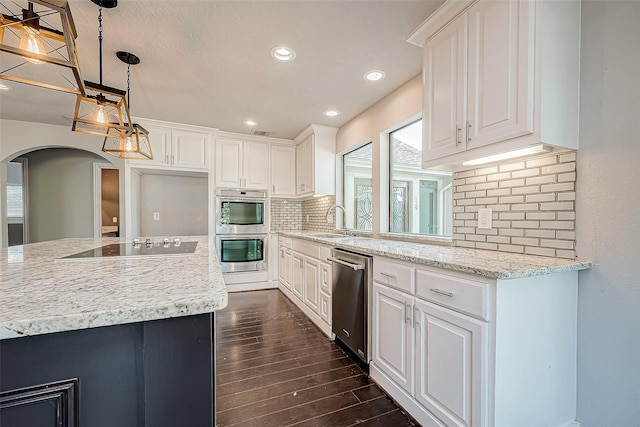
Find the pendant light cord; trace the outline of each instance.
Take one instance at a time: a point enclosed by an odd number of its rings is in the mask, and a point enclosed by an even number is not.
[[[102,13],[102,8],[103,7],[99,6],[99,11],[98,20],[99,24],[98,28],[99,36],[99,62],[100,70],[99,68],[100,85],[104,84],[103,83],[103,70],[102,72],[103,64],[103,37],[102,33],[103,31],[102,18],[103,20]]]
[[[127,102],[129,110],[131,108],[130,99],[130,70],[131,64],[128,64],[127,69]]]

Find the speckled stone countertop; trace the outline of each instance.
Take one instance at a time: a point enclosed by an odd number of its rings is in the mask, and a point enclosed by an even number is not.
[[[330,233],[322,232],[302,231],[304,232],[280,232],[279,235],[297,238],[302,238],[327,245],[369,254],[383,256],[409,262],[473,274],[492,279],[513,279],[548,274],[557,272],[581,270],[592,268],[592,261],[585,261],[484,250],[462,248],[447,246],[362,237],[355,237],[343,236],[335,238]]]
[[[62,261],[58,258],[112,243],[126,242],[120,238],[86,239],[65,239],[5,248],[0,251],[0,339],[42,334],[207,313],[222,309],[227,305],[227,292],[216,255],[214,241],[202,236],[192,237],[181,237],[182,241],[198,241],[194,254],[149,257],[97,258]]]

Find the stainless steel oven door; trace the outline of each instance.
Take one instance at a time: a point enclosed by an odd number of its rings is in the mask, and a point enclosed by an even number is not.
[[[266,270],[268,267],[267,250],[268,244],[268,235],[218,235],[216,238],[216,249],[222,272],[225,273],[242,272]]]
[[[266,198],[248,197],[232,197],[228,196],[216,196],[216,234],[260,234],[269,232],[269,228],[267,202]]]

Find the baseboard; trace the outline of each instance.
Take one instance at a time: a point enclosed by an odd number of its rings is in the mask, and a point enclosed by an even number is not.
[[[256,282],[254,283],[247,283],[227,284],[226,286],[228,293],[238,292],[259,290],[274,289],[278,287],[278,282]]]

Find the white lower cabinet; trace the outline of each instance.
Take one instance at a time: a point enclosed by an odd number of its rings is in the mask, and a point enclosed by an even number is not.
[[[415,399],[447,425],[456,426],[471,426],[482,425],[482,386],[485,382],[483,374],[486,343],[486,323],[424,301],[416,299],[414,304],[415,346]]]
[[[278,272],[280,290],[310,318],[327,336],[331,337],[331,319],[332,314],[331,301],[331,266],[322,257],[321,253],[329,253],[329,250],[321,245],[297,239],[280,237],[279,242],[279,268],[287,270],[287,272]]]
[[[424,426],[483,427],[512,427],[567,426],[576,420],[577,271],[568,271],[530,277],[494,280],[452,271],[374,257],[372,313],[372,356],[370,374],[396,401]]]
[[[411,322],[411,313],[414,298],[408,295],[378,283],[373,283],[373,348],[372,361],[394,381],[409,393],[413,392],[413,360],[414,347],[413,330]]]

